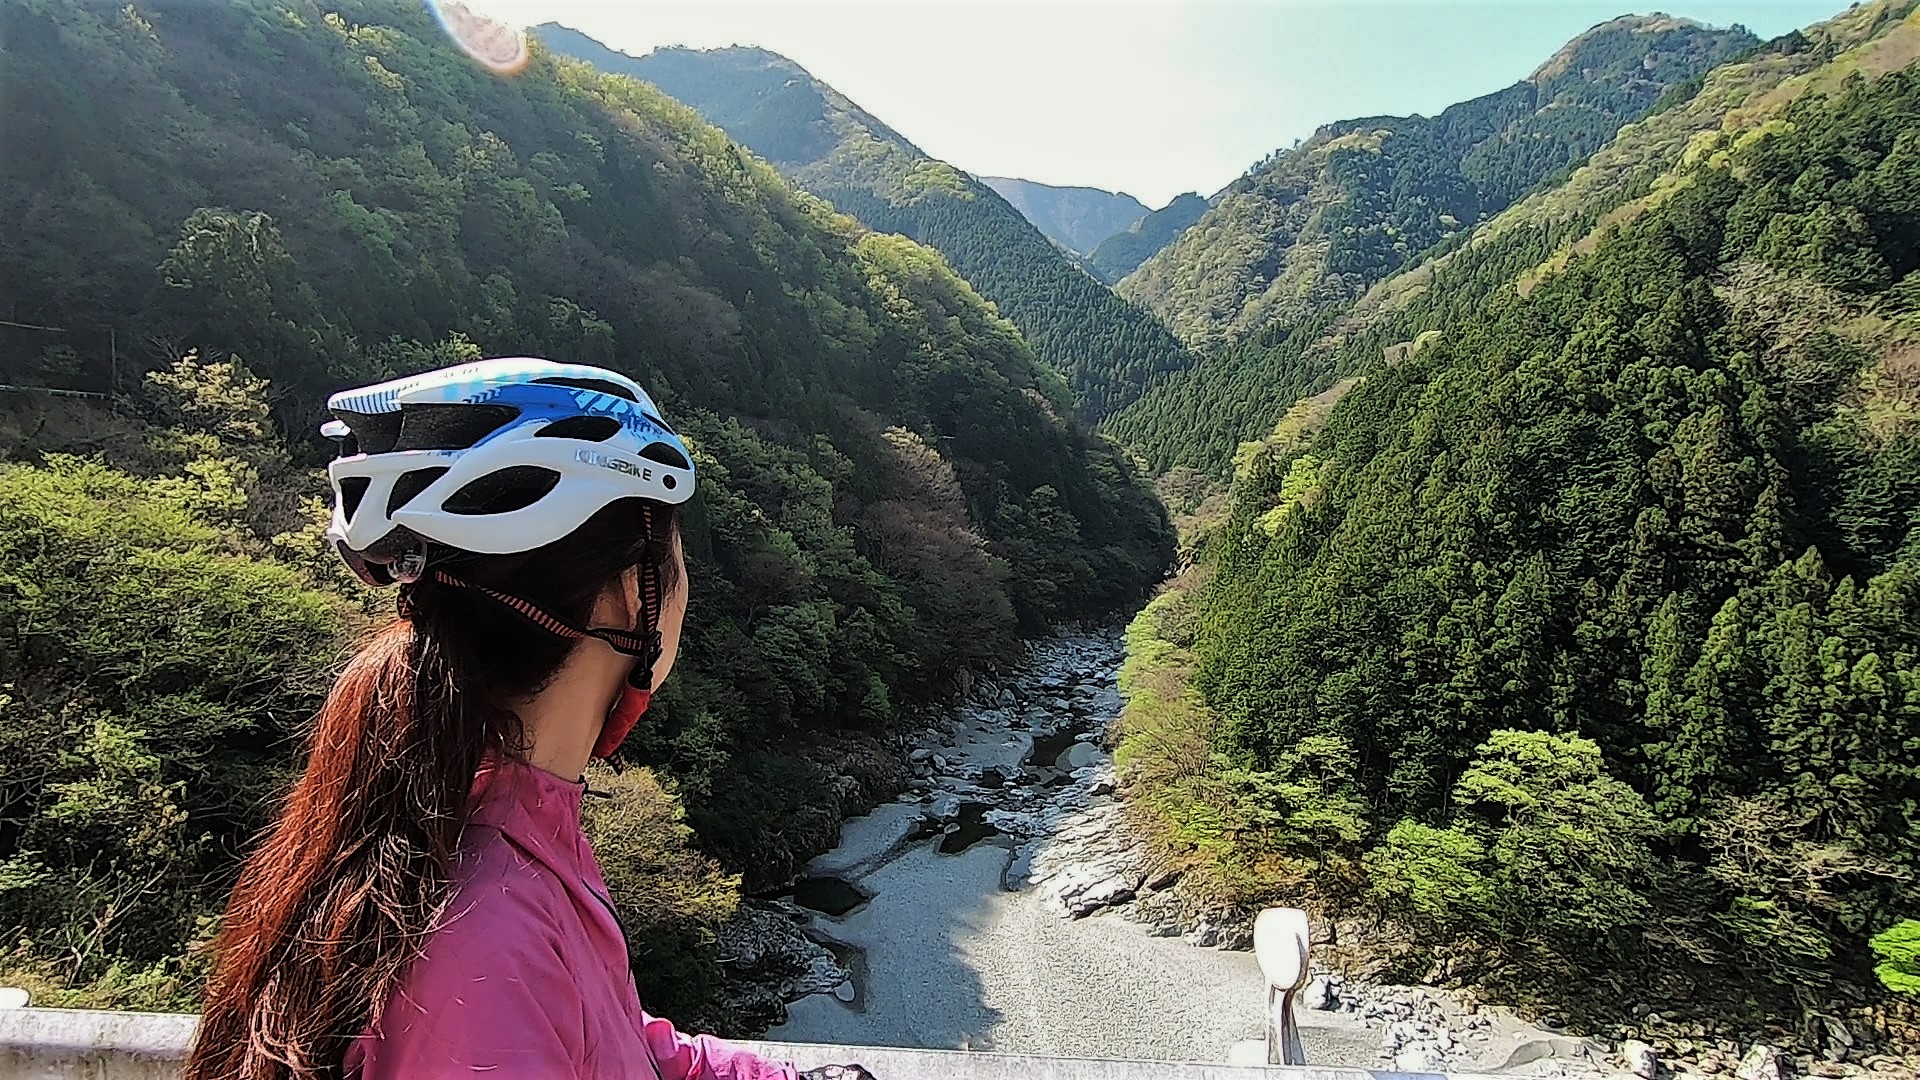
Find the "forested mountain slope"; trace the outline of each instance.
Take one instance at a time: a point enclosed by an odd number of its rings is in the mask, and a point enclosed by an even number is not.
[[[1189,192],[1178,196],[1166,206],[1149,214],[1126,229],[1106,237],[1090,254],[1090,260],[1096,271],[1111,283],[1116,283],[1176,239],[1205,215],[1209,208],[1208,201],[1196,193]]]
[[[30,398],[8,397],[0,490],[0,736],[7,828],[0,832],[0,921],[35,943],[6,959],[59,988],[107,979],[95,1000],[175,1002],[192,984],[175,963],[291,761],[295,738],[374,601],[346,585],[317,543],[314,424],[327,391],[483,354],[531,353],[618,367],[644,381],[695,448],[702,477],[687,536],[694,597],[681,663],[629,752],[671,776],[702,846],[758,888],[778,879],[834,834],[841,811],[889,766],[880,739],[901,719],[1017,649],[1021,629],[1108,609],[1142,595],[1170,555],[1165,516],[1118,452],[1071,422],[1066,389],[937,253],[834,214],[657,89],[535,51],[518,76],[493,75],[458,52],[420,5],[393,0],[237,0],[96,5],[0,0],[0,218],[0,293],[11,321],[69,328],[72,344],[24,353],[9,339],[0,380],[107,388],[106,330],[119,342],[117,403],[49,426]],[[662,951],[704,939],[682,903],[705,919],[737,899],[739,883],[685,851],[637,858],[626,902],[671,1002],[702,985]],[[654,789],[645,812],[662,845],[678,845],[675,800]],[[57,449],[108,451],[103,462],[38,456]]]
[[[1349,300],[1434,245],[1471,229],[1537,184],[1611,140],[1620,125],[1645,113],[1668,87],[1687,82],[1757,42],[1744,28],[1721,30],[1659,15],[1628,16],[1597,26],[1572,41],[1527,78],[1506,89],[1449,107],[1435,117],[1368,117],[1327,125],[1299,147],[1276,152],[1227,189],[1200,222],[1120,284],[1120,294],[1153,310],[1190,346],[1209,351],[1238,341],[1270,325],[1295,321],[1328,304]]]
[[[1915,1038],[1912,1012],[1877,1008],[1868,937],[1920,911],[1920,297],[1920,14],[1907,0],[1864,6],[1702,81],[1685,147],[1634,211],[1542,266],[1595,222],[1589,207],[1555,228],[1519,224],[1438,269],[1405,311],[1431,300],[1434,333],[1373,363],[1345,395],[1302,407],[1242,459],[1230,508],[1201,577],[1158,601],[1136,625],[1121,762],[1166,845],[1221,896],[1242,902],[1307,893],[1386,914],[1421,946],[1407,962],[1525,994],[1593,1023],[1656,1011],[1676,1039],[1697,1023],[1793,1027],[1808,1053],[1848,1050],[1821,1015],[1877,1038]],[[1497,287],[1449,290],[1473,259]]]
[[[1090,255],[1106,237],[1126,230],[1149,214],[1148,208],[1130,195],[1088,187],[1061,187],[1015,178],[981,176],[977,178],[1004,198],[1053,241],[1080,255]]]
[[[1109,429],[1160,467],[1179,465],[1224,473],[1237,444],[1272,430],[1295,399],[1412,349],[1501,289],[1525,283],[1538,269],[1558,260],[1576,244],[1591,246],[1597,231],[1664,199],[1685,163],[1765,124],[1802,92],[1835,85],[1853,71],[1880,73],[1912,61],[1920,36],[1903,1],[1860,4],[1817,26],[1783,36],[1694,80],[1674,86],[1648,115],[1628,125],[1560,183],[1538,189],[1465,236],[1457,237],[1348,304],[1332,304],[1293,324],[1278,324],[1205,358],[1191,372],[1154,391],[1110,422]]]
[[[615,52],[575,31],[548,24],[537,30],[555,49],[606,70],[647,80],[695,108],[800,186],[878,231],[901,233],[940,251],[958,272],[1018,326],[1038,357],[1066,378],[1088,419],[1104,417],[1191,362],[1189,354],[1154,317],[1124,301],[1081,269],[997,193],[961,171],[932,158],[789,59],[763,50],[742,48],[701,51],[664,48],[639,59]]]

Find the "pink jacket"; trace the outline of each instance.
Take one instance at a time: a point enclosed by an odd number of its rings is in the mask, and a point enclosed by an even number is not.
[[[478,775],[447,917],[371,1029],[353,1042],[344,1061],[346,1074],[366,1080],[464,1078],[603,1078],[622,1080],[794,1080],[793,1068],[764,1060],[707,1036],[689,1037],[643,1011],[631,976],[625,937],[615,917],[597,861],[579,823],[584,788],[522,763],[492,762]]]

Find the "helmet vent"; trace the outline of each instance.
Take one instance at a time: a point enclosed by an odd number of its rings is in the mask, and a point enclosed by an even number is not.
[[[349,427],[352,442],[357,443],[357,449],[368,454],[384,453],[392,449],[401,429],[401,417],[395,413],[357,413],[336,409],[333,414]]]
[[[340,484],[343,515],[346,520],[352,520],[371,483],[371,478],[363,476],[349,476],[341,479]]]
[[[640,451],[640,456],[674,468],[687,469],[691,467],[685,457],[668,444],[657,442],[648,445]]]
[[[392,449],[397,451],[414,450],[450,450],[470,448],[515,419],[520,411],[511,405],[457,404],[412,404],[403,407],[398,437]]]
[[[556,487],[561,477],[557,471],[537,466],[519,465],[509,467],[472,481],[448,498],[443,505],[444,512],[469,516],[502,514],[526,508],[537,502]]]
[[[609,416],[573,416],[558,420],[546,426],[536,433],[538,437],[569,438],[584,441],[597,442],[604,441],[621,431],[621,421]]]
[[[536,384],[558,385],[590,390],[614,396],[633,402],[638,400],[630,389],[612,381],[598,379],[554,376],[535,380]]]
[[[390,516],[398,509],[405,505],[448,471],[448,467],[431,467],[412,471],[402,475],[395,482],[389,498],[386,513]]]

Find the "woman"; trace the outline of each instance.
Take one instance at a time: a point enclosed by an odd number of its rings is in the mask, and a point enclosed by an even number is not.
[[[694,470],[686,448],[638,384],[610,370],[531,359],[491,359],[334,395],[325,432],[342,446],[329,471],[336,497],[328,541],[368,584],[399,586],[398,617],[357,654],[335,685],[314,726],[307,767],[265,843],[246,863],[224,920],[199,1034],[185,1072],[189,1080],[276,1078],[599,1077],[652,1080],[791,1080],[796,1072],[706,1037],[690,1038],[642,1011],[629,970],[625,938],[579,818],[585,764],[617,749],[674,663],[686,603],[675,508],[693,494]],[[865,1076],[856,1066],[802,1076]]]

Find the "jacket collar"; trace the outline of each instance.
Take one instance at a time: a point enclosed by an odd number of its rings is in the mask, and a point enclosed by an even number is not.
[[[477,773],[470,794],[469,825],[495,829],[557,872],[577,873],[592,859],[582,830],[581,811],[586,786],[584,780],[569,782],[518,759],[501,755],[490,755]]]

